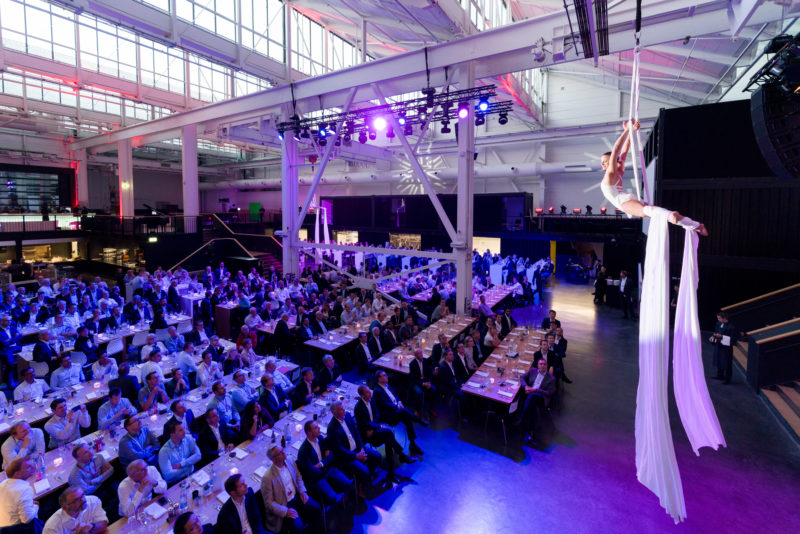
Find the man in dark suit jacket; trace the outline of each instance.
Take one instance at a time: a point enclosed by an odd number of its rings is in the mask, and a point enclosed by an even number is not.
[[[368,346],[371,354],[375,357],[379,356],[385,352],[385,349],[381,340],[380,327],[374,327],[371,332],[371,335],[368,340]]]
[[[198,431],[197,424],[193,411],[187,408],[182,400],[178,399],[172,402],[169,409],[173,412],[173,416],[165,423],[164,428],[166,429],[170,421],[175,421],[183,424],[186,431],[191,434],[194,439],[197,440]],[[168,435],[165,430],[162,435]]]
[[[54,361],[58,358],[58,355],[53,347],[50,343],[50,335],[49,331],[43,331],[39,333],[38,340],[35,344],[33,350],[33,360],[39,362],[45,362],[51,365],[51,371],[58,364]]]
[[[727,313],[723,311],[717,312],[717,322],[715,326],[714,334],[710,337],[710,341],[714,344],[713,362],[717,370],[716,378],[724,380],[724,384],[730,384],[732,376],[732,365],[733,349],[738,339],[738,335],[736,329],[733,324],[729,323]],[[730,339],[722,340],[725,336]]]
[[[93,342],[92,338],[89,336],[88,329],[83,324],[77,328],[77,336],[73,351],[82,352],[87,358],[89,362],[97,358],[99,346]]]
[[[322,438],[319,426],[316,421],[307,421],[304,426],[306,437],[298,451],[296,464],[311,495],[326,505],[331,505],[342,499],[343,495],[349,491],[352,485],[352,481],[334,465],[335,457],[326,439]]]
[[[434,384],[434,369],[439,369],[434,366],[430,358],[426,360],[424,358],[422,349],[417,348],[415,352],[415,358],[410,362],[409,371],[409,380],[411,391],[412,402],[418,414],[422,412],[424,403],[427,403],[429,416],[434,417],[438,416],[434,408],[437,390]]]
[[[363,375],[375,368],[372,363],[379,354],[373,354],[370,348],[367,340],[367,336],[365,332],[359,332],[359,342],[355,349],[355,360],[358,366],[360,375]]]
[[[420,456],[423,452],[416,443],[416,435],[414,427],[414,423],[427,427],[428,423],[404,407],[402,402],[392,389],[389,383],[388,374],[384,371],[379,371],[376,376],[378,386],[374,389],[374,395],[375,403],[378,408],[380,420],[392,426],[402,423],[405,427],[407,435],[410,441],[409,449],[412,454]]]
[[[416,334],[414,328],[414,322],[413,318],[409,316],[402,325],[399,330],[399,337],[401,341],[413,338]]]
[[[303,343],[311,339],[316,335],[313,330],[310,323],[308,316],[305,316],[302,320],[301,324],[297,328],[297,343]]]
[[[525,401],[522,418],[524,424],[528,434],[528,439],[532,439],[534,433],[536,429],[536,423],[540,418],[544,418],[549,421],[549,415],[546,409],[555,390],[555,381],[548,372],[546,360],[542,358],[537,362],[537,366],[530,369],[521,379],[527,397]]]
[[[434,367],[438,367],[442,361],[442,357],[443,353],[446,349],[450,348],[448,342],[447,337],[444,333],[440,333],[438,337],[438,342],[432,347],[431,354],[429,360]]]
[[[231,451],[235,445],[235,435],[224,421],[220,420],[218,412],[214,409],[210,409],[206,413],[199,424],[199,431],[197,437],[197,443],[202,455],[202,463],[206,464],[218,458],[220,450]]]
[[[368,484],[371,476],[378,468],[382,459],[381,454],[368,445],[364,444],[355,419],[345,411],[344,407],[340,401],[334,401],[330,407],[333,417],[328,425],[327,442],[333,452],[336,466],[357,479],[362,484]]]
[[[354,410],[355,418],[363,441],[377,447],[384,445],[387,451],[396,453],[402,463],[413,463],[417,460],[405,454],[403,448],[397,441],[392,430],[386,425],[381,423],[380,411],[373,397],[370,388],[363,384],[358,387],[359,399],[356,403]],[[393,457],[387,454],[390,477],[394,478],[394,467]],[[413,454],[421,454],[421,452],[409,451]]]
[[[550,350],[549,344],[547,340],[542,340],[540,343],[540,350],[534,353],[534,365],[537,365],[538,360],[545,359],[548,370],[552,367],[555,378],[559,378],[562,373],[561,363],[560,359],[554,351]]]
[[[170,286],[167,291],[167,295],[166,296],[169,307],[173,310],[181,310],[181,299],[179,294],[177,290],[177,281],[173,280]]]
[[[103,330],[118,329],[128,322],[125,317],[118,311],[113,311],[108,317],[103,320],[102,326]],[[118,310],[118,308],[114,308],[114,310]]]
[[[330,354],[326,354],[323,358],[323,367],[315,377],[320,393],[324,392],[332,383],[335,386],[340,384],[342,381],[342,374],[339,368]]]
[[[273,336],[276,349],[282,354],[289,354],[293,353],[294,340],[294,336],[288,325],[288,314],[284,313],[276,324]]]
[[[291,400],[285,394],[281,387],[274,384],[274,379],[270,374],[266,374],[261,377],[262,391],[259,401],[262,407],[268,411],[275,421],[279,420],[282,414],[290,412],[292,408]]]
[[[446,350],[444,354],[444,361],[439,367],[437,375],[438,379],[437,384],[438,389],[446,395],[459,398],[463,398],[463,393],[461,390],[462,383],[458,380],[453,363],[454,355],[451,350]]]
[[[636,317],[633,300],[634,283],[628,276],[627,271],[623,270],[620,274],[620,297],[623,310],[623,318],[630,318],[635,319]]]
[[[105,328],[105,324],[104,318],[100,317],[99,310],[95,309],[91,318],[87,320],[84,324],[88,329],[90,334],[98,334],[104,332]]]
[[[263,534],[266,532],[263,527],[262,518],[256,498],[252,489],[248,488],[241,474],[237,473],[229,477],[225,482],[224,487],[230,497],[223,505],[218,515],[215,531],[221,533],[231,533]],[[250,529],[246,529],[241,520],[237,507],[244,505]]]
[[[190,342],[197,346],[201,345],[211,339],[212,335],[208,329],[204,327],[204,323],[202,320],[198,320],[192,330],[183,335],[186,342]]]
[[[400,341],[395,328],[394,324],[390,322],[386,324],[382,336],[382,345],[385,350],[388,351],[398,345]]]
[[[500,326],[501,324],[500,336],[503,337],[507,336],[511,331],[511,330],[517,326],[517,324],[513,317],[511,316],[510,309],[506,308],[500,318]]]
[[[118,377],[109,381],[109,389],[119,388],[122,392],[122,396],[129,400],[134,406],[138,406],[138,393],[140,389],[140,385],[138,380],[136,377],[129,374],[129,364],[126,362],[122,362],[118,368]]]
[[[294,392],[292,396],[292,404],[295,409],[311,403],[316,393],[320,392],[320,389],[314,381],[314,374],[311,368],[306,367],[301,370],[301,379],[297,384]]]
[[[555,325],[555,327],[560,327],[561,325],[560,321],[556,319],[556,311],[552,309],[549,312],[549,317],[545,318],[541,324],[541,329],[548,331]]]
[[[561,379],[566,383],[569,384],[573,382],[567,377],[565,369],[565,363],[567,340],[563,338],[563,332],[562,328],[558,327],[556,329],[556,335],[560,336],[556,342],[556,336],[551,333],[546,336],[550,350],[555,353],[557,357],[555,360],[558,364],[557,366],[560,370]]]

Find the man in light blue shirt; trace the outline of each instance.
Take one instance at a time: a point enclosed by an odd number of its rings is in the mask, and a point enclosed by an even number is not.
[[[64,444],[72,442],[80,438],[80,431],[79,427],[88,428],[91,423],[91,419],[85,405],[80,406],[68,411],[66,401],[60,397],[51,402],[50,407],[54,415],[45,424],[44,429],[50,436],[50,448],[56,448]]]
[[[185,341],[183,336],[177,333],[175,327],[169,327],[168,331],[169,335],[167,339],[163,342],[166,347],[169,354],[174,353],[182,350],[185,344]]]
[[[120,440],[119,445],[119,460],[123,467],[127,467],[130,463],[137,459],[141,459],[152,465],[155,463],[160,444],[155,434],[147,426],[142,426],[139,418],[130,416],[125,419],[124,425],[127,432]]]
[[[55,390],[79,384],[85,381],[84,375],[82,369],[79,365],[72,365],[70,356],[66,354],[61,357],[59,368],[52,372],[50,387]]]
[[[119,388],[112,388],[110,392],[108,401],[101,405],[98,411],[98,424],[99,428],[104,429],[119,423],[127,416],[135,415],[137,412],[128,399],[123,397]]]
[[[164,426],[169,438],[159,452],[158,457],[159,467],[164,478],[168,484],[181,480],[191,474],[194,470],[194,465],[200,461],[201,453],[194,440],[191,436],[187,436],[184,425],[176,421],[170,421]]]
[[[188,377],[191,372],[197,373],[197,366],[194,359],[194,345],[190,342],[186,342],[182,351],[176,355],[175,362],[178,368],[180,368],[183,373],[184,377]]]
[[[214,396],[207,405],[207,409],[216,409],[219,414],[221,420],[225,422],[228,426],[235,427],[239,427],[240,415],[234,407],[231,395],[226,393],[226,387],[219,381],[214,383],[212,389]]]
[[[258,399],[258,394],[253,387],[246,383],[246,378],[245,373],[240,370],[238,370],[234,373],[233,378],[235,385],[231,391],[231,395],[235,410],[241,414],[249,401]]]

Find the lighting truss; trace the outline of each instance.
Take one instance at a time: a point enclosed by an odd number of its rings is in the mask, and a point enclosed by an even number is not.
[[[393,115],[403,127],[425,124],[430,119],[431,123],[445,121],[457,122],[459,110],[465,103],[469,103],[470,116],[469,120],[479,117],[484,118],[492,113],[507,116],[513,109],[513,101],[494,101],[488,100],[496,95],[495,84],[480,87],[434,94],[431,101],[430,94],[420,98],[405,100],[389,104],[360,109],[344,113],[324,113],[320,116],[302,119],[293,115],[289,121],[278,123],[276,127],[279,133],[296,131],[309,131],[316,140],[320,138],[319,132],[323,128],[328,136],[332,128],[340,125],[340,135],[358,137],[361,132],[368,134],[376,131],[373,123],[376,118]],[[488,102],[488,107],[481,112],[476,105],[481,101]]]

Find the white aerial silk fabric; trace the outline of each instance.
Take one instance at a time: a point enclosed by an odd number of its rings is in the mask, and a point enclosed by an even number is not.
[[[675,455],[669,420],[667,391],[669,366],[669,305],[668,220],[669,211],[652,206],[649,211],[651,218],[648,236],[642,289],[639,328],[639,379],[635,423],[637,479],[659,497],[660,503],[677,523],[686,517],[686,513],[681,479]]]
[[[716,450],[719,445],[727,446],[713,405],[710,398],[706,382],[703,365],[696,290],[698,282],[697,249],[698,239],[696,231],[686,229],[682,270],[676,310],[673,352],[673,370],[674,394],[682,422],[694,452],[699,455],[699,448],[707,446]]]

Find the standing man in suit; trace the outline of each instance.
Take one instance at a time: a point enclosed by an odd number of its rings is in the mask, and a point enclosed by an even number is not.
[[[287,532],[291,534],[302,534],[305,528],[310,532],[320,532],[322,528],[322,511],[319,504],[308,495],[302,476],[292,461],[288,459],[282,447],[277,445],[269,449],[268,456],[273,463],[261,482],[261,491],[266,511],[265,525],[270,532]]]
[[[732,371],[733,347],[739,338],[736,329],[733,324],[729,323],[727,313],[720,310],[717,314],[717,322],[715,326],[714,334],[710,337],[709,341],[714,344],[714,350],[713,361],[717,370],[716,379],[724,380],[723,384],[730,384],[732,376]]]
[[[620,295],[623,312],[623,318],[628,319],[630,311],[630,319],[636,319],[636,315],[634,309],[633,294],[634,284],[628,277],[627,271],[623,270],[620,274]]]
[[[393,426],[403,423],[410,442],[409,451],[414,455],[420,455],[424,453],[416,443],[416,435],[414,427],[414,423],[427,427],[428,423],[404,407],[403,404],[390,386],[388,376],[385,371],[379,371],[376,376],[378,385],[374,391],[375,403],[378,408],[380,418],[379,420]]]
[[[225,490],[230,496],[220,510],[217,520],[215,531],[222,533],[262,534],[265,533],[259,508],[253,490],[247,486],[241,474],[237,473],[229,477],[224,484]]]
[[[555,336],[548,335],[548,343],[550,347],[556,354],[560,360],[562,377],[565,383],[571,384],[572,382],[566,374],[565,369],[564,360],[566,357],[566,352],[568,341],[563,336],[563,330],[560,326],[555,329]]]
[[[297,458],[297,466],[306,484],[310,494],[324,504],[329,505],[339,502],[352,486],[352,480],[333,465],[335,458],[331,449],[321,435],[320,426],[314,421],[307,421],[304,426],[306,439],[299,448]]]
[[[521,378],[527,397],[525,401],[522,418],[527,432],[527,439],[532,439],[537,421],[541,417],[549,417],[546,411],[548,405],[551,397],[555,391],[555,382],[547,370],[547,364],[545,359],[540,359],[535,367],[533,367]]]

